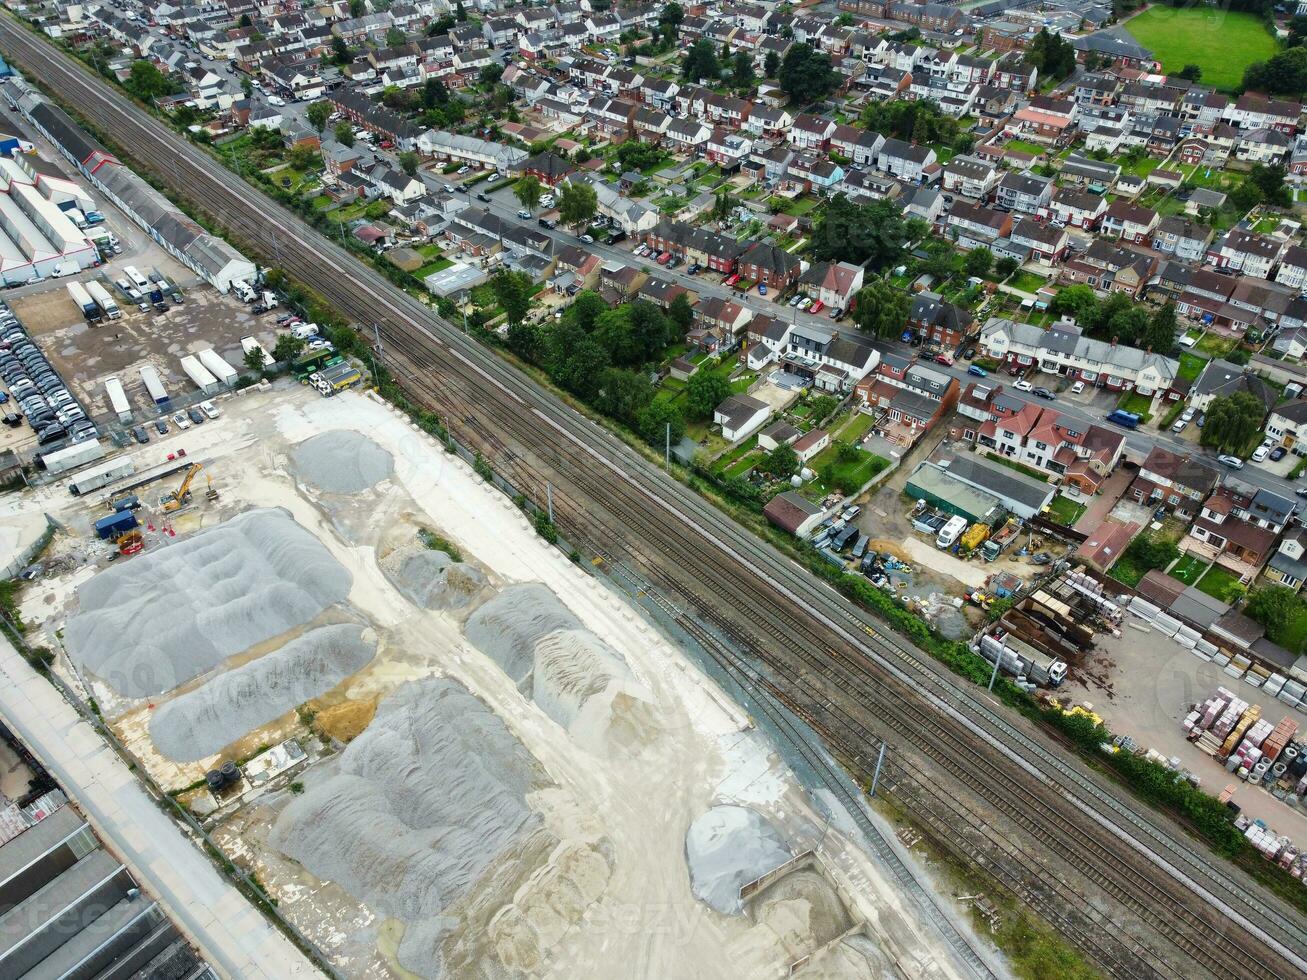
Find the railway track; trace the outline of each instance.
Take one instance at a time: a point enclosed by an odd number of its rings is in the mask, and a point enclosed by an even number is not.
[[[68,59],[5,18],[0,18],[0,41],[15,60],[192,200],[360,322],[383,324],[385,359],[413,394],[441,412],[465,441],[480,448],[514,483],[540,501],[548,478],[567,534],[620,550],[723,631],[712,652],[821,732],[854,775],[866,774],[868,748],[886,736],[895,748],[886,778],[901,800],[915,800],[940,822],[940,838],[965,856],[978,839],[957,829],[975,823],[995,860],[986,866],[1081,946],[1102,968],[1117,976],[1180,976],[1188,958],[1213,975],[1307,975],[1307,935],[1299,918],[1235,869],[1215,866],[1170,823],[1117,796],[1114,788],[943,674],[923,655],[633,453],[347,255]],[[1160,939],[1118,935],[1124,931],[1080,889],[1091,882],[1151,926]],[[955,795],[954,783],[1045,847],[1017,848],[991,818],[976,818]]]

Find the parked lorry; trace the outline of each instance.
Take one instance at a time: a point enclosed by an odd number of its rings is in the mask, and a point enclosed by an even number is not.
[[[967,529],[960,539],[960,550],[966,554],[974,551],[987,541],[991,528],[987,523],[977,522]]]
[[[992,562],[998,559],[1006,549],[1018,536],[1020,529],[1019,523],[1014,518],[1010,518],[1003,526],[984,543],[983,550],[983,557],[988,562]]]
[[[66,288],[70,296],[81,311],[85,319],[89,322],[95,323],[100,321],[102,317],[102,312],[99,306],[81,282],[72,281],[67,284]]]
[[[118,305],[109,292],[96,280],[90,280],[84,285],[87,291],[106,316],[111,320],[115,320],[121,318],[121,311]]]
[[[158,370],[152,365],[147,364],[140,368],[139,373],[144,387],[156,406],[161,409],[166,410],[170,407],[170,397],[163,385]]]
[[[978,652],[992,663],[998,662],[1000,670],[1017,677],[1024,677],[1040,686],[1057,687],[1066,679],[1067,664],[1059,658],[1046,654],[1014,636],[1001,630],[997,630],[992,634],[981,636]]]
[[[51,474],[56,474],[70,470],[84,464],[105,457],[107,450],[106,446],[97,439],[73,444],[37,457],[37,465]]]
[[[340,363],[325,368],[321,371],[311,375],[309,380],[323,396],[330,396],[361,382],[362,374],[358,369],[347,363]]]
[[[258,298],[257,294],[251,285],[243,280],[236,279],[231,281],[231,288],[241,300],[247,303],[252,303]]]
[[[96,521],[94,527],[97,536],[103,540],[110,540],[115,539],[139,526],[139,522],[134,512],[129,509],[127,510],[117,511]]]
[[[936,546],[941,549],[948,550],[955,544],[966,530],[969,523],[964,517],[954,516],[948,520],[938,533],[936,540]]]
[[[112,409],[116,413],[119,423],[128,424],[134,420],[130,404],[126,396],[124,388],[118,376],[109,376],[103,384]]]

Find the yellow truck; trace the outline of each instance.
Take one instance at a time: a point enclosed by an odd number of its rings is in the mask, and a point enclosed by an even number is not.
[[[982,523],[974,523],[965,533],[960,540],[960,551],[965,554],[973,551],[980,547],[989,537],[991,529],[989,525]]]

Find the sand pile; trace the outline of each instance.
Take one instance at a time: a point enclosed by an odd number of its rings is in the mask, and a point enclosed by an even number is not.
[[[193,761],[213,754],[245,734],[278,718],[306,700],[322,695],[369,663],[377,651],[375,634],[361,626],[346,624],[314,629],[261,658],[217,676],[205,684],[158,707],[150,719],[150,735],[158,751],[179,762]]]
[[[782,835],[766,818],[753,809],[734,805],[716,805],[692,822],[686,834],[686,856],[693,894],[716,911],[726,914],[738,914],[744,909],[739,899],[739,888],[790,859],[791,853]]]
[[[464,608],[475,600],[487,583],[486,575],[477,567],[468,563],[455,561],[450,555],[417,543],[396,549],[378,563],[388,580],[408,599],[424,609],[455,609]]]
[[[459,684],[443,678],[407,683],[381,702],[373,723],[341,753],[335,773],[290,802],[274,824],[270,843],[321,879],[334,882],[375,911],[401,919],[406,925],[398,956],[404,967],[427,977],[440,974],[439,942],[456,923],[440,913],[465,894],[494,859],[540,828],[539,817],[526,805],[527,794],[548,784],[543,770],[497,715]]]
[[[623,692],[643,700],[624,658],[582,625],[551,590],[539,583],[511,586],[479,608],[468,620],[464,630],[469,640],[503,669],[525,695],[532,698],[548,716],[576,736],[603,733],[611,719],[613,699]]]
[[[892,959],[882,951],[875,941],[864,933],[856,933],[821,950],[803,968],[802,977],[806,980],[883,980],[900,980],[904,974],[898,969]]]
[[[752,911],[755,920],[769,924],[777,934],[787,935],[800,942],[807,952],[814,951],[841,937],[853,927],[854,921],[844,903],[829,880],[818,869],[807,867],[788,873],[763,891]]]
[[[296,475],[304,482],[324,492],[345,494],[361,492],[388,478],[393,473],[393,457],[388,451],[366,436],[353,430],[331,430],[314,436],[297,445],[291,452],[292,465]]]
[[[213,668],[227,658],[305,623],[349,594],[353,578],[315,537],[279,508],[246,512],[218,526],[112,566],[78,587],[79,611],[67,623],[65,641],[74,661],[127,697],[141,697],[167,691]]]

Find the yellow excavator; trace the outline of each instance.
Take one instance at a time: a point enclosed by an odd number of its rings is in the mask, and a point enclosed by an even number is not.
[[[201,464],[196,463],[191,465],[178,489],[160,498],[159,504],[164,512],[172,512],[180,509],[190,502],[191,496],[190,487],[194,479],[203,469]]]

